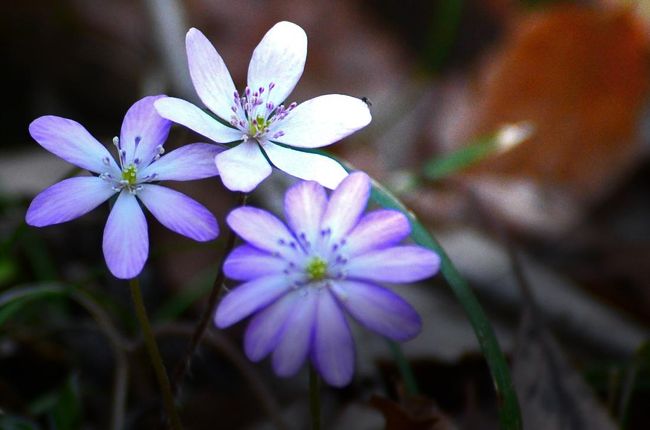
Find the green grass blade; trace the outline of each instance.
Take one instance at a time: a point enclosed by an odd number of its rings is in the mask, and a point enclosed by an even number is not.
[[[437,241],[406,207],[393,195],[374,180],[371,199],[382,207],[402,211],[408,218],[412,227],[411,236],[416,243],[437,252],[441,258],[441,272],[467,314],[491,373],[497,396],[501,428],[507,430],[522,429],[522,424],[518,400],[510,376],[508,365],[490,324],[480,304],[469,286],[459,273],[442,247]]]

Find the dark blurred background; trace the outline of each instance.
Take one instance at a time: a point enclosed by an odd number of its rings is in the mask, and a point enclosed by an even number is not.
[[[417,1],[167,0],[28,0],[7,2],[0,17],[3,92],[0,159],[0,429],[162,429],[157,389],[132,315],[126,284],[107,275],[100,247],[107,207],[101,207],[73,222],[41,229],[26,227],[23,214],[34,195],[69,172],[70,166],[43,150],[28,134],[29,122],[47,113],[75,119],[106,145],[117,134],[126,109],[143,95],[165,93],[198,102],[187,71],[183,37],[190,26],[202,30],[222,55],[238,88],[244,88],[250,54],[265,32],[277,21],[290,20],[305,28],[309,41],[306,70],[289,101],[300,102],[321,94],[338,93],[370,98],[373,121],[367,128],[329,149],[392,188],[439,238],[484,305],[511,364],[527,429],[647,429],[650,394],[650,283],[649,114],[648,107],[650,7],[646,1],[456,0]],[[421,336],[403,346],[417,376],[420,396],[408,396],[384,340],[357,329],[358,372],[352,385],[342,390],[324,389],[326,429],[498,429],[497,403],[488,373],[467,318],[440,276],[431,283],[398,289],[422,313],[426,326]],[[186,429],[233,429],[308,428],[307,373],[282,381],[273,376],[268,363],[250,364],[241,353],[241,325],[225,332],[211,332],[195,360],[180,399]],[[167,365],[172,368],[180,357],[212,283],[223,242],[197,244],[172,233],[150,219],[151,255],[141,281]],[[216,179],[174,185],[211,208],[221,222],[235,200]],[[290,180],[278,173],[252,196],[252,204],[279,209],[279,197]],[[179,127],[173,128],[168,147],[204,140]],[[524,124],[531,133],[514,144],[503,136]],[[434,173],[436,160],[456,160],[446,174]],[[125,395],[125,417],[114,408]]]

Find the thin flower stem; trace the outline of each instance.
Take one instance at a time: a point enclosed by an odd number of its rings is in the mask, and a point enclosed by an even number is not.
[[[175,368],[171,380],[171,387],[173,395],[176,396],[184,379],[191,361],[212,319],[223,285],[225,277],[223,269],[223,265],[227,256],[234,247],[235,243],[236,237],[233,231],[228,228],[225,248],[219,264],[219,269],[209,296],[207,305],[199,321],[183,356]],[[237,207],[246,205],[247,198],[248,194],[242,193],[236,206]]]
[[[321,430],[321,411],[320,388],[320,378],[314,366],[310,364],[309,369],[309,392],[310,404],[311,426],[311,430]]]
[[[395,360],[403,381],[407,394],[413,396],[417,395],[419,392],[417,382],[412,369],[402,350],[400,345],[394,341],[388,340],[387,343]]]
[[[142,329],[144,339],[158,382],[163,397],[163,401],[169,422],[170,428],[174,430],[182,430],[182,425],[176,409],[167,374],[154,336],[151,327],[144,304],[138,279],[133,277],[129,282],[133,302],[136,314]]]

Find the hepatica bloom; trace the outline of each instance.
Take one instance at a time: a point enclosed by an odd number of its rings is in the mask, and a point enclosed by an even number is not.
[[[72,120],[54,116],[43,116],[33,121],[29,128],[30,134],[42,147],[63,159],[96,175],[69,178],[53,185],[36,196],[29,207],[26,216],[27,224],[39,227],[65,222],[85,214],[118,193],[104,230],[103,249],[106,262],[111,272],[118,278],[133,278],[141,272],[148,255],[148,232],[145,217],[137,199],[167,228],[198,241],[213,240],[218,234],[218,226],[215,218],[204,206],[181,193],[153,183],[162,180],[184,181],[215,176],[218,172],[212,160],[221,149],[217,145],[202,143],[190,144],[163,155],[163,146],[172,123],[158,116],[152,104],[165,96],[150,96],[136,102],[128,111],[123,122],[120,135],[112,140],[117,149],[118,163],[105,147],[101,144],[80,124]]]
[[[354,346],[347,320],[346,313],[367,328],[390,339],[404,341],[415,337],[421,329],[421,318],[407,302],[378,283],[406,283],[428,278],[437,272],[440,260],[437,254],[418,246],[397,244],[410,234],[409,222],[402,213],[390,210],[378,210],[362,216],[369,197],[370,181],[364,173],[354,173],[347,177],[334,192],[329,200],[323,187],[312,181],[299,183],[287,191],[284,204],[287,225],[266,211],[251,207],[237,208],[227,216],[228,225],[248,243],[237,248],[225,259],[224,270],[228,277],[245,282],[227,295],[220,304],[215,315],[216,326],[225,328],[253,314],[244,337],[246,355],[255,362],[272,353],[274,371],[281,376],[289,376],[297,372],[308,356],[326,382],[335,386],[347,385],[351,379],[354,367]]]
[[[320,96],[298,105],[294,103],[283,104],[301,77],[305,65],[307,49],[307,37],[302,28],[290,22],[280,22],[269,30],[254,51],[248,69],[248,85],[241,95],[236,89],[224,62],[213,46],[199,30],[193,28],[187,33],[186,44],[190,74],[195,88],[201,100],[222,122],[215,119],[196,106],[180,99],[168,98],[156,102],[156,108],[162,116],[187,127],[217,142],[223,143],[238,142],[234,147],[216,156],[216,163],[225,186],[234,191],[250,192],[272,172],[268,159],[275,167],[301,179],[314,180],[331,189],[335,188],[347,174],[337,162],[325,156],[296,150],[292,148],[319,148],[334,143],[368,124],[372,118],[367,106],[361,99],[337,94]]]

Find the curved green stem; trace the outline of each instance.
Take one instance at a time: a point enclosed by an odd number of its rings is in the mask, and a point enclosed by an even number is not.
[[[371,199],[382,207],[401,211],[407,216],[412,227],[411,236],[415,242],[436,252],[441,257],[441,272],[467,314],[491,373],[497,397],[501,428],[507,430],[517,430],[522,429],[522,424],[518,400],[510,376],[508,365],[491,326],[481,306],[472,290],[460,274],[443,248],[437,241],[407,208],[394,196],[374,180]]]
[[[137,278],[133,278],[129,282],[135,312],[141,326],[146,347],[153,367],[156,375],[163,399],[164,406],[169,420],[169,425],[172,430],[181,430],[182,426],[175,405],[168,377],[149,321]]]

